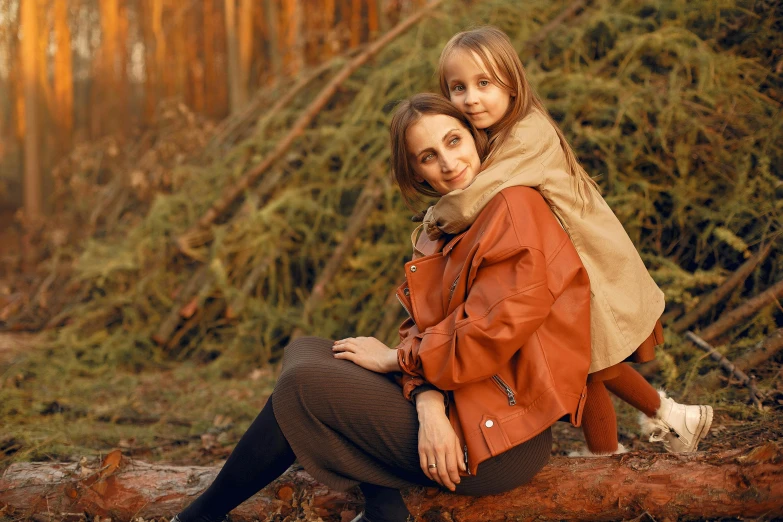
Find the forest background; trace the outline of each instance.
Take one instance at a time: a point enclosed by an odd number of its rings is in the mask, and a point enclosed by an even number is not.
[[[666,297],[666,345],[646,374],[681,400],[715,404],[717,421],[703,448],[713,450],[780,439],[783,432],[781,211],[783,207],[783,5],[770,0],[451,1],[442,2],[393,38],[382,39],[426,4],[416,0],[73,0],[0,0],[0,468],[15,461],[80,459],[120,448],[127,455],[184,464],[219,463],[264,403],[274,384],[280,351],[290,339],[306,333],[326,337],[374,335],[392,345],[404,312],[392,295],[409,252],[410,215],[389,178],[387,125],[394,102],[419,91],[436,91],[435,65],[442,45],[456,31],[488,22],[510,34],[534,85],[630,235]],[[631,411],[620,404],[622,442],[629,448],[651,450],[639,437]],[[558,426],[555,455],[581,447],[580,431]],[[713,347],[712,357],[685,335],[690,330]],[[726,374],[727,360],[744,372]]]

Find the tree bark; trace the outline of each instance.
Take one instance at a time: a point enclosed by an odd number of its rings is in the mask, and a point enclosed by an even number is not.
[[[656,520],[684,518],[763,517],[770,519],[783,515],[783,455],[778,444],[768,443],[762,446],[724,451],[719,453],[671,454],[632,453],[600,458],[576,458],[556,457],[526,485],[501,495],[474,498],[454,495],[432,488],[414,488],[405,492],[407,506],[418,521],[488,522],[539,518],[577,520],[620,520],[647,515]],[[218,468],[156,465],[135,461],[110,461],[111,453],[100,468],[87,469],[73,463],[18,463],[10,466],[0,480],[0,504],[11,514],[25,516],[50,515],[57,519],[83,515],[109,517],[116,521],[172,516],[188,504],[212,482]],[[356,490],[346,493],[334,491],[316,482],[304,471],[292,469],[232,512],[232,521],[263,519],[273,513],[289,514],[299,507],[330,522],[349,520],[362,506]]]

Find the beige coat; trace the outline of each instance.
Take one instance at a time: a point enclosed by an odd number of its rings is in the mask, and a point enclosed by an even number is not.
[[[424,228],[432,239],[441,233],[456,234],[470,226],[487,203],[500,191],[510,186],[527,186],[536,188],[543,196],[569,236],[588,273],[591,287],[591,329],[592,351],[590,374],[623,361],[649,336],[664,309],[664,295],[650,276],[635,247],[623,227],[606,202],[596,192],[592,208],[585,209],[576,198],[574,179],[568,172],[566,160],[555,129],[541,113],[534,111],[515,126],[511,135],[497,152],[491,165],[478,176],[470,186],[447,194],[429,209],[424,221]]]

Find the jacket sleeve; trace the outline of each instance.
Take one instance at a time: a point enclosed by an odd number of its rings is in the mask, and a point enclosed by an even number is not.
[[[467,384],[491,377],[520,349],[541,325],[549,314],[554,299],[547,285],[546,259],[542,251],[532,245],[517,245],[499,252],[494,249],[483,257],[474,258],[473,263],[476,267],[465,301],[443,320],[422,332],[406,336],[397,348],[400,368],[407,375],[420,378],[442,390],[452,390]],[[524,226],[536,226],[532,221]],[[407,397],[411,390],[403,389]]]
[[[409,373],[403,370],[401,384],[403,391],[403,395],[410,400],[414,400],[413,393],[415,389],[427,383],[421,375]],[[399,351],[400,347],[410,344],[414,337],[420,334],[412,318],[408,317],[402,324],[399,329],[400,339],[400,343],[398,346],[398,362],[399,360]]]

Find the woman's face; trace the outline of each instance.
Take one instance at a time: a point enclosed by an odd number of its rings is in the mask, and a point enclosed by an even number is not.
[[[459,120],[447,115],[439,114],[435,115],[423,115],[415,124],[408,128],[406,135],[406,141],[409,159],[418,182],[426,181],[435,190],[443,196],[456,189],[463,189],[470,185],[480,170],[481,164],[474,140],[470,132]]]

